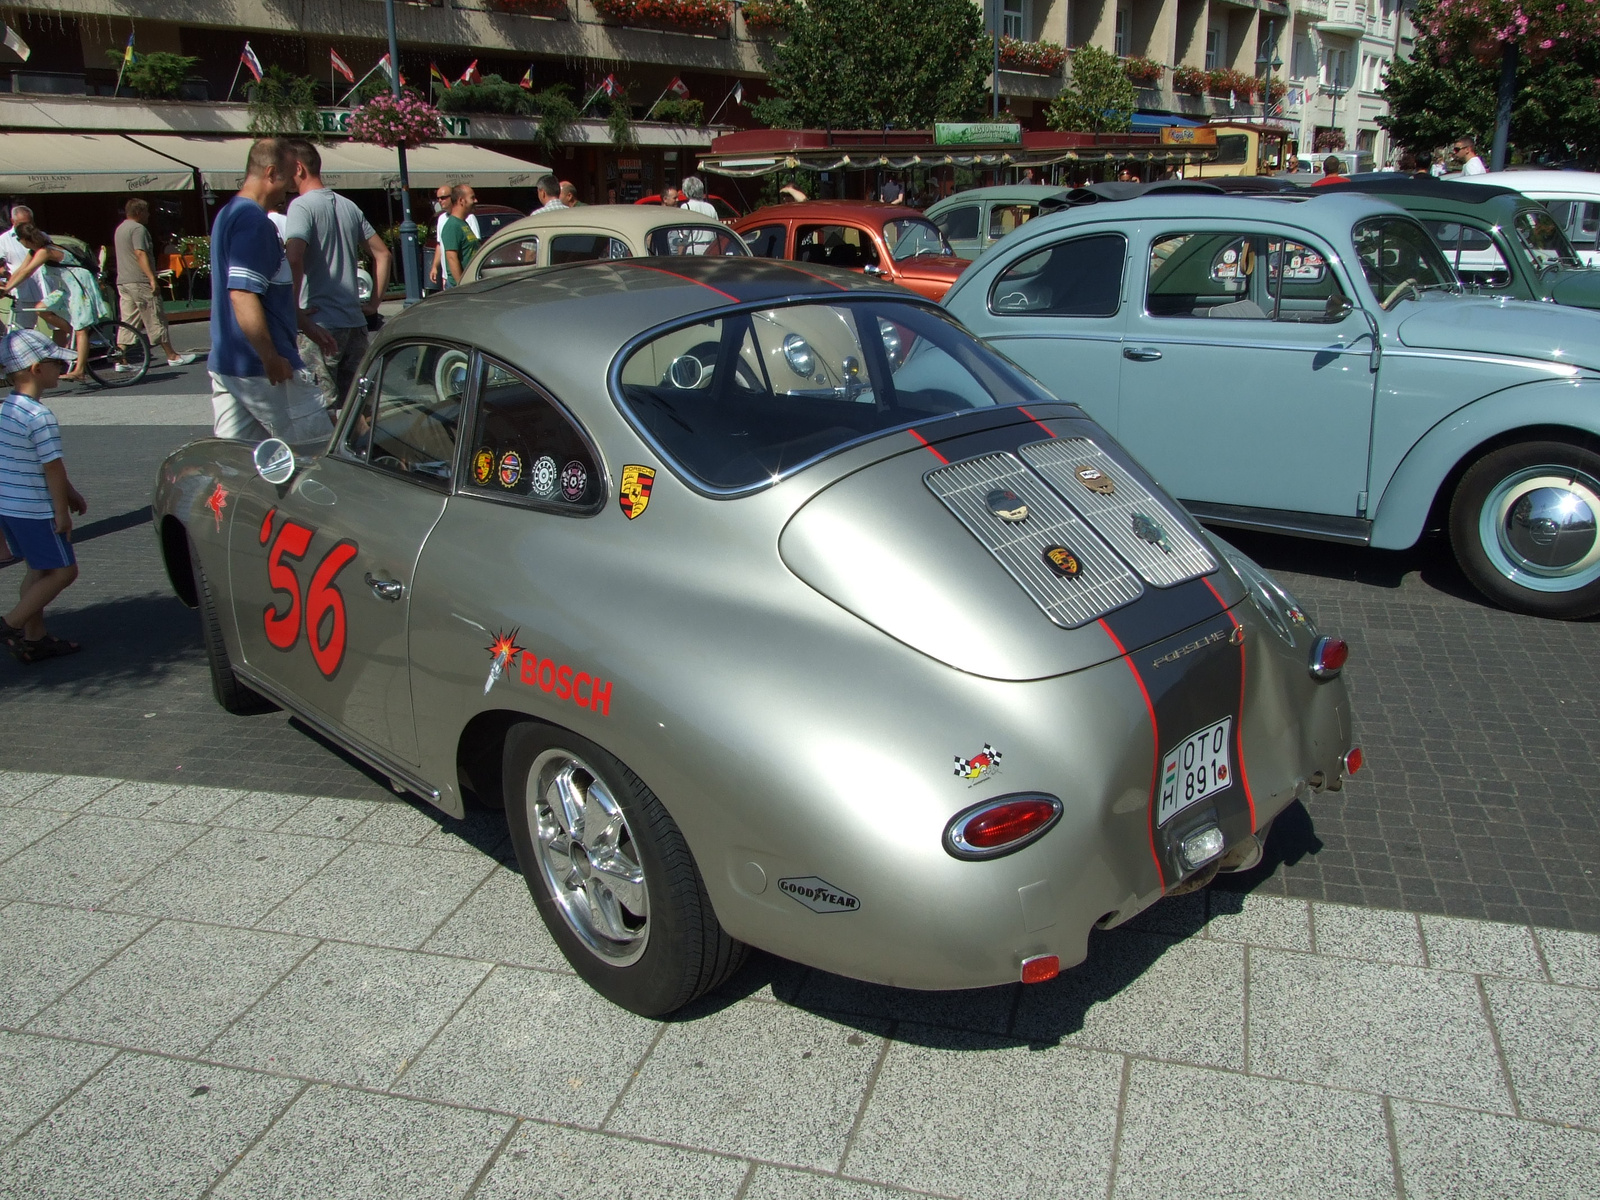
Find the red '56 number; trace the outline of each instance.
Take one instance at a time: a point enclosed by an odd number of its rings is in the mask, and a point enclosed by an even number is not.
[[[325,678],[333,678],[342,663],[347,641],[346,609],[343,595],[335,583],[338,575],[358,553],[357,543],[343,539],[327,550],[312,571],[309,587],[302,598],[300,579],[293,564],[307,555],[315,530],[292,520],[285,520],[273,536],[273,513],[269,511],[262,523],[259,541],[268,545],[267,576],[273,592],[281,597],[265,608],[263,616],[264,633],[272,646],[286,652],[294,648],[304,628],[314,661]]]

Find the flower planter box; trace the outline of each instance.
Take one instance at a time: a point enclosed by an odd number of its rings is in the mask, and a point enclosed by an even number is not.
[[[592,0],[596,11],[603,19],[612,23],[635,27],[686,33],[713,35],[726,32],[731,21],[732,5],[726,0]]]
[[[781,34],[787,27],[787,5],[778,0],[746,0],[742,7],[742,13],[746,29],[752,36],[769,37]]]
[[[489,11],[539,17],[566,17],[570,15],[569,0],[481,0],[484,7]]]
[[[1057,44],[1045,41],[1031,42],[1002,36],[1000,50],[1000,69],[1034,74],[1053,75],[1060,70],[1067,57],[1065,48]]]

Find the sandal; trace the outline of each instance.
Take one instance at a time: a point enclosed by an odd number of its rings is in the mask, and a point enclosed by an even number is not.
[[[0,643],[9,649],[13,649],[19,643],[26,639],[22,628],[11,626],[4,618],[0,618]]]
[[[33,664],[53,658],[66,656],[79,652],[82,648],[81,644],[58,638],[48,634],[39,640],[20,639],[10,645],[13,655],[23,664]]]
[[[0,558],[0,569],[6,568],[19,562],[23,561],[23,556],[13,554],[8,557]]]

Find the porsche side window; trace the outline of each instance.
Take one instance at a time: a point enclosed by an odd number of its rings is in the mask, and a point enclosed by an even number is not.
[[[1123,284],[1127,242],[1122,234],[1107,233],[1066,240],[1018,260],[1001,273],[990,291],[989,310],[998,315],[1047,315],[1069,317],[1111,317],[1118,313]]]
[[[981,211],[977,205],[962,205],[947,211],[934,222],[942,231],[948,241],[968,241],[978,239]]]
[[[452,478],[458,428],[465,398],[470,355],[459,348],[423,343],[402,345],[385,354],[379,380],[368,405],[351,417],[344,441],[345,453],[367,461],[372,467],[431,486],[447,486]]]
[[[785,257],[787,228],[783,223],[754,228],[743,235],[752,255],[770,258],[781,258]]]
[[[1450,265],[1465,284],[1482,289],[1498,290],[1511,287],[1512,273],[1500,249],[1486,231],[1478,227],[1460,222],[1423,220],[1423,224],[1442,248]]]
[[[596,512],[603,500],[604,488],[596,454],[564,413],[543,390],[513,370],[486,358],[481,360],[478,401],[462,491],[501,500],[515,500],[568,515],[578,515]]]
[[[800,261],[857,269],[869,265],[878,265],[879,255],[870,235],[854,226],[830,225],[801,226],[797,229],[795,258]]]
[[[514,239],[495,247],[484,257],[479,266],[480,273],[489,271],[536,264],[538,253],[538,237],[531,235]]]

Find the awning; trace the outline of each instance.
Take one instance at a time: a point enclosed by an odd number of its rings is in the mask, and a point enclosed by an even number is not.
[[[123,136],[113,134],[9,133],[0,136],[0,192],[12,194],[165,192],[191,190],[194,185],[191,169]]]
[[[1131,127],[1135,130],[1158,130],[1168,127],[1204,127],[1209,123],[1204,120],[1196,120],[1170,114],[1136,113],[1131,114]]]
[[[467,183],[477,187],[531,187],[549,168],[467,143],[444,142],[408,150],[408,170],[411,187],[432,189],[443,184]],[[128,139],[199,170],[206,185],[216,192],[234,192],[243,182],[249,149],[255,139],[136,134]],[[323,162],[322,179],[329,187],[344,190],[399,186],[398,152],[363,143],[339,141],[323,143],[318,147]]]

